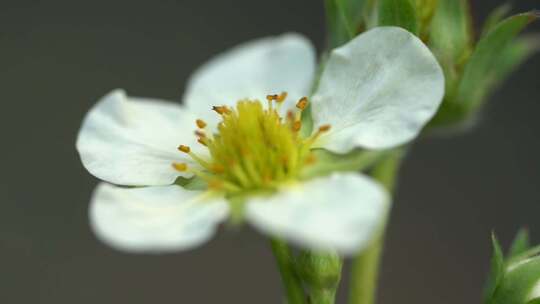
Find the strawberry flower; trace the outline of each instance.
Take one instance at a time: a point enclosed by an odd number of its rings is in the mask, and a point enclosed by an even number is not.
[[[311,177],[303,173],[319,161],[313,151],[324,150],[341,155],[360,150],[384,150],[404,144],[415,138],[439,107],[444,91],[444,78],[438,63],[426,46],[411,33],[397,27],[381,27],[368,31],[330,53],[314,94],[310,94],[315,81],[316,69],[315,50],[308,40],[297,34],[288,34],[248,42],[215,57],[196,71],[188,82],[182,105],[170,102],[127,96],[123,90],[116,90],[103,97],[86,115],[79,133],[77,146],[83,165],[92,174],[105,182],[98,185],[91,200],[90,213],[91,224],[98,237],[115,248],[139,252],[163,252],[193,248],[210,239],[219,225],[229,217],[247,222],[260,231],[314,250],[336,250],[342,254],[352,254],[364,247],[377,230],[386,212],[389,195],[378,183],[359,173],[333,172],[325,176]]]

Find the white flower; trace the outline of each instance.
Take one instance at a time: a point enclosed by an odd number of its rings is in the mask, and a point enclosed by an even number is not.
[[[440,67],[426,46],[412,34],[394,26],[372,29],[332,52],[327,62],[317,90],[310,100],[314,131],[310,136],[302,137],[300,115],[306,104],[315,76],[315,50],[306,39],[296,34],[261,39],[241,45],[213,59],[198,70],[190,79],[183,99],[184,105],[127,96],[122,90],[113,91],[97,103],[84,119],[76,144],[83,164],[96,177],[116,185],[145,187],[125,188],[103,183],[95,189],[90,208],[91,225],[100,238],[114,247],[130,251],[159,252],[191,248],[209,239],[219,225],[233,210],[231,201],[240,202],[243,218],[261,231],[313,249],[334,249],[344,254],[350,254],[364,247],[376,230],[386,211],[387,194],[379,185],[363,175],[352,173],[338,173],[306,180],[301,178],[302,169],[314,162],[312,149],[319,148],[342,154],[357,148],[384,149],[404,144],[414,138],[435,113],[443,96],[444,79]],[[194,177],[204,185],[200,191],[179,186],[177,177]]]

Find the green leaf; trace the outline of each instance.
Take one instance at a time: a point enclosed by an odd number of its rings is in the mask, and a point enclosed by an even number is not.
[[[502,252],[501,247],[494,233],[492,233],[492,240],[493,252],[491,260],[491,267],[490,272],[484,294],[485,303],[491,303],[491,300],[497,288],[504,277],[505,266],[504,263],[504,258]]]
[[[486,35],[490,31],[500,22],[510,13],[512,7],[510,4],[506,3],[506,4],[501,5],[496,8],[490,13],[488,17],[484,23],[482,31],[482,36]]]
[[[467,64],[458,89],[457,101],[462,104],[467,111],[475,110],[479,107],[494,81],[494,76],[498,75],[496,67],[499,63],[501,53],[513,42],[515,37],[531,22],[537,19],[539,16],[537,12],[529,12],[510,17],[501,22],[496,26],[480,40],[475,50]]]
[[[530,245],[530,242],[528,230],[524,228],[522,228],[517,234],[513,241],[509,251],[508,256],[510,259],[521,254],[525,252],[529,249]]]
[[[470,54],[472,47],[472,29],[469,5],[467,0],[439,0],[437,8],[431,24],[431,32],[428,44],[441,64],[445,75],[446,93],[446,102],[452,102],[459,83],[459,79],[462,72],[462,65],[467,59]]]
[[[398,26],[403,28],[415,34],[418,34],[418,22],[416,14],[415,7],[410,0],[381,0],[379,4],[379,26]]]
[[[529,300],[530,294],[533,288],[540,280],[540,257],[536,257],[529,260],[524,261],[514,266],[510,266],[503,280],[499,285],[492,298],[490,304],[521,304],[525,303]]]

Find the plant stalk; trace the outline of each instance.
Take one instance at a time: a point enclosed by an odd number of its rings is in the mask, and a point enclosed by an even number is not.
[[[388,214],[383,221],[379,234],[368,247],[353,259],[351,274],[351,279],[349,304],[374,304],[376,299],[377,285],[379,277],[379,271],[380,261],[383,249]],[[404,150],[396,150],[378,163],[374,168],[370,175],[378,181],[391,193],[393,192],[396,182]]]
[[[282,282],[286,292],[288,304],[307,304],[306,297],[301,281],[295,270],[292,251],[286,243],[280,240],[272,239],[271,241],[271,245],[281,276]]]

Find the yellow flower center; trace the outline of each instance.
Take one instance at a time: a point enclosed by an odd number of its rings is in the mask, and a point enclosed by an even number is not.
[[[324,126],[312,135],[304,138],[300,133],[301,127],[301,112],[309,105],[306,97],[299,100],[295,109],[288,112],[286,117],[281,117],[278,111],[286,97],[286,92],[278,95],[268,95],[266,108],[259,100],[239,100],[234,108],[225,106],[214,106],[213,110],[219,114],[222,120],[218,125],[215,133],[209,134],[206,123],[201,119],[196,120],[198,142],[208,148],[209,160],[194,154],[188,146],[181,145],[178,149],[182,152],[189,154],[204,170],[197,170],[190,168],[185,163],[173,163],[173,167],[179,171],[190,171],[205,180],[211,189],[232,193],[249,190],[272,189],[277,185],[298,178],[303,167],[315,161],[310,148],[320,134],[328,130],[330,126]]]

